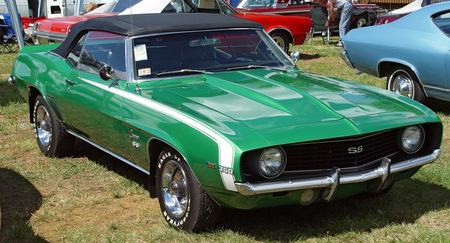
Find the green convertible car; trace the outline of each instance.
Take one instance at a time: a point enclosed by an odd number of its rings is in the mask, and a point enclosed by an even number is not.
[[[386,193],[397,180],[409,178],[424,164],[430,163],[439,156],[442,137],[442,123],[436,114],[424,106],[408,98],[375,87],[303,72],[296,67],[297,52],[290,58],[276,45],[260,24],[232,16],[212,14],[143,14],[93,18],[75,25],[63,44],[24,47],[16,59],[9,82],[14,84],[30,104],[30,122],[34,124],[38,147],[47,156],[67,155],[73,149],[75,139],[83,140],[149,175],[150,196],[158,198],[163,216],[171,226],[191,231],[198,231],[214,225],[222,208],[250,209],[284,205],[307,205],[317,201],[329,201],[363,193]]]

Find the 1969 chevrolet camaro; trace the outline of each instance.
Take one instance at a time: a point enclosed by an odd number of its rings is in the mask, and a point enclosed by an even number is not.
[[[386,193],[397,180],[410,178],[422,165],[433,162],[439,155],[442,136],[442,123],[436,114],[416,101],[378,88],[303,72],[295,66],[296,52],[290,60],[258,23],[227,15],[207,14],[145,14],[93,18],[75,25],[62,44],[24,47],[18,55],[8,81],[16,85],[19,91],[29,102],[30,120],[33,124],[39,148],[47,157],[68,154],[73,149],[74,139],[83,140],[149,175],[150,196],[158,198],[163,216],[170,225],[186,230],[198,231],[215,224],[222,207],[248,209],[285,205],[307,205],[317,201],[329,201],[363,193]]]

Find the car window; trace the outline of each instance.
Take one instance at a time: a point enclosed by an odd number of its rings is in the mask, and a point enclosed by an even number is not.
[[[424,7],[428,5],[440,2],[446,1],[448,0],[423,0],[422,4],[420,5],[423,7]]]
[[[114,69],[117,79],[126,80],[125,53],[125,38],[124,36],[111,33],[96,31],[92,31],[88,33],[79,57],[78,69],[81,71],[96,74],[98,74],[101,67],[106,64],[110,66]]]
[[[238,14],[238,13],[223,1],[218,1],[218,5],[220,9],[221,13],[225,14],[229,14],[233,15]]]
[[[448,10],[447,12],[436,14],[438,15],[433,16],[433,20],[434,22],[440,30],[444,32],[447,36],[450,36],[450,13]]]
[[[183,7],[185,6],[182,0],[171,0],[168,5],[162,10],[162,13],[179,13],[186,12],[185,8]]]
[[[178,5],[182,6],[182,11],[185,12],[197,12],[216,13],[233,14],[231,15],[238,14],[238,12],[237,11],[233,9],[230,5],[226,4],[225,1],[210,0],[176,0],[176,3],[178,3]]]
[[[76,68],[78,67],[79,59],[84,42],[87,35],[84,35],[76,44],[68,55],[66,59],[72,66],[72,67]]]
[[[208,31],[192,33],[184,33],[156,36],[151,36],[136,38],[133,41],[133,50],[135,67],[134,71],[136,80],[154,78],[168,75],[175,72],[181,74],[192,72],[191,74],[196,74],[204,72],[218,72],[225,71],[239,67],[246,67],[250,65],[261,65],[275,67],[285,66],[291,64],[284,54],[268,36],[261,31],[253,30],[230,30],[226,31]]]

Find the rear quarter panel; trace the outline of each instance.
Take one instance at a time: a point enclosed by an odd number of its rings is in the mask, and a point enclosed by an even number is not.
[[[352,30],[344,37],[344,44],[353,65],[359,70],[378,77],[386,76],[389,70],[381,70],[380,64],[384,62],[389,62],[401,64],[410,67],[416,74],[422,82],[434,82],[431,80],[445,80],[445,56],[450,47],[450,39],[443,33],[430,21],[418,26],[413,23],[410,25],[398,24],[400,21],[385,25],[375,26]],[[383,73],[386,75],[379,74]]]

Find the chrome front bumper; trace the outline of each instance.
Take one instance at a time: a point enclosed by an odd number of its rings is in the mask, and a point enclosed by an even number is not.
[[[239,193],[243,195],[253,195],[271,193],[287,191],[300,190],[319,188],[328,188],[327,198],[323,198],[328,201],[331,201],[339,185],[342,184],[358,183],[380,178],[380,183],[378,186],[377,191],[383,187],[392,173],[396,173],[404,171],[430,163],[437,159],[442,149],[436,149],[430,154],[425,156],[403,161],[391,165],[391,160],[388,158],[384,158],[381,164],[378,168],[368,171],[362,173],[341,175],[341,172],[339,168],[335,167],[329,175],[320,177],[305,179],[272,182],[258,183],[256,184],[235,182],[235,185]]]

